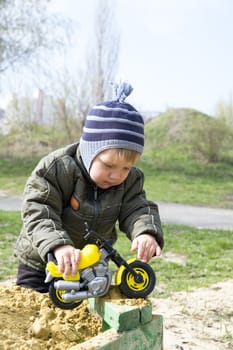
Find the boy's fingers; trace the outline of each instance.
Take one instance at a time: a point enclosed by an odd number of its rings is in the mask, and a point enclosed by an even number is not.
[[[156,250],[155,254],[156,252],[156,256],[160,256],[162,251],[161,250],[160,246],[158,245],[157,244]]]
[[[67,257],[65,258],[64,259],[64,275],[66,276],[70,275],[71,271],[71,262],[69,258]]]
[[[60,273],[65,274],[66,268],[66,264],[63,257],[60,257],[58,261],[58,268],[60,272]]]
[[[138,248],[138,243],[137,239],[134,239],[131,246],[131,251],[136,251]]]
[[[144,262],[148,262],[154,255],[159,256],[161,255],[161,249],[159,245],[158,244],[154,245],[148,245],[148,243],[144,242],[140,242],[140,243],[138,246],[138,258]]]
[[[77,266],[79,262],[80,258],[80,250],[76,250],[76,248],[71,256],[71,263],[72,275],[75,275],[77,272]]]
[[[147,246],[146,242],[139,241],[138,239],[134,239],[132,243],[131,250],[132,251],[138,251],[137,256],[141,261],[148,262],[148,261],[153,254],[150,257],[150,251],[151,247],[147,247]]]
[[[148,258],[149,250],[148,250],[146,245],[145,242],[140,242],[140,244],[138,246],[138,259],[139,259],[144,262],[147,262],[148,260]]]

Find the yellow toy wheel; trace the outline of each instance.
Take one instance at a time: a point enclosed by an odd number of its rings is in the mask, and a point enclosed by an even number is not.
[[[152,292],[155,286],[156,280],[155,274],[151,266],[143,262],[137,260],[132,263],[128,265],[141,277],[139,283],[135,278],[133,274],[126,268],[123,272],[121,282],[119,286],[120,291],[125,295],[130,298],[144,298]]]
[[[55,306],[56,306],[63,309],[72,309],[78,307],[82,302],[82,300],[77,300],[72,302],[68,302],[63,299],[62,296],[66,291],[58,290],[55,288],[54,283],[59,279],[54,279],[51,283],[49,287],[49,295],[51,299]]]

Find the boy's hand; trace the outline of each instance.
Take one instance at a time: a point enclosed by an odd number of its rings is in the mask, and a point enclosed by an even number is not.
[[[74,276],[77,272],[77,266],[79,262],[81,256],[80,251],[81,250],[77,249],[70,245],[62,245],[64,246],[59,246],[54,249],[54,254],[58,264],[59,271],[67,277],[68,276],[72,274]]]
[[[131,251],[138,251],[138,255],[137,253],[138,259],[139,259],[144,262],[148,262],[154,255],[159,256],[161,255],[161,249],[157,242],[153,236],[145,233],[146,234],[142,234],[135,238],[132,242]]]

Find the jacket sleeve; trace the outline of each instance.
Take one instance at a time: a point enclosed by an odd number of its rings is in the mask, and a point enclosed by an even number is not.
[[[163,232],[162,228],[159,214],[159,210],[157,204],[147,199],[145,192],[143,188],[144,184],[144,176],[142,172],[137,168],[133,168],[133,172],[130,176],[126,181],[125,194],[123,200],[120,214],[119,219],[119,226],[122,231],[126,233],[128,237],[132,240],[136,237],[143,233],[148,233],[153,235],[162,249],[164,245]]]
[[[28,180],[25,188],[22,209],[22,214],[24,231],[30,240],[33,248],[36,248],[41,258],[45,261],[48,252],[59,245],[69,244],[73,245],[72,241],[62,226],[61,215],[64,203],[70,198],[73,186],[72,172],[68,173],[62,161],[59,162],[59,168],[56,160],[47,165],[45,161],[41,161],[36,168]]]

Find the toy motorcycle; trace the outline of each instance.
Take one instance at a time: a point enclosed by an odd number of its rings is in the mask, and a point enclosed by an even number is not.
[[[87,244],[81,251],[81,258],[78,264],[78,271],[76,275],[67,277],[60,273],[52,254],[49,254],[48,261],[46,268],[46,278],[45,282],[50,282],[49,291],[49,295],[53,303],[57,306],[63,309],[72,309],[80,305],[84,299],[90,298],[94,298],[106,295],[109,290],[112,280],[113,271],[109,267],[109,260],[113,261],[118,267],[115,277],[115,283],[123,294],[130,298],[144,298],[153,291],[156,281],[156,277],[154,272],[150,265],[134,258],[125,261],[117,251],[112,246],[109,242],[98,236],[94,231],[90,231],[86,226],[86,233],[83,239],[87,240],[91,237],[96,239],[96,244]]]

